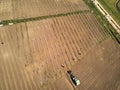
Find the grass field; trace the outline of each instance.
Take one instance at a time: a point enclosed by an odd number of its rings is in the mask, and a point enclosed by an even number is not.
[[[104,17],[100,11],[96,8],[90,0],[84,0],[85,3],[89,6],[90,10],[92,10],[97,19],[101,25],[103,25],[105,29],[107,32],[108,33],[110,34],[110,37],[117,41],[119,44],[120,42],[120,36],[116,31],[109,23],[106,19],[105,17],[104,19]]]
[[[117,22],[120,26],[120,17],[119,19],[120,15],[120,12],[116,10],[118,9],[115,8],[115,1],[117,0],[98,0],[103,6],[110,14]],[[120,7],[120,4],[119,5]]]
[[[120,8],[120,3],[118,5]]]

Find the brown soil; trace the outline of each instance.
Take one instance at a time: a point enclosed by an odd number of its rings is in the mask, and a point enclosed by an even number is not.
[[[81,11],[85,10],[89,10],[87,5],[85,5],[85,3],[81,0],[77,1],[79,0],[70,1],[72,0],[0,0],[0,20],[6,20],[15,19],[28,18],[33,17],[46,16],[59,14],[68,12]]]
[[[5,43],[0,45],[0,73],[1,71],[0,78],[1,82],[0,83],[0,88],[2,88],[2,90],[32,90],[34,89],[39,90],[44,89],[48,90],[55,81],[63,76],[66,71],[72,67],[74,65],[92,49],[102,41],[106,39],[108,37],[104,29],[98,22],[93,14],[89,13],[87,14],[81,14],[62,17],[51,19],[34,22],[23,23],[10,26],[0,27],[0,42],[4,42]],[[65,86],[67,84],[69,80],[67,80]],[[65,85],[63,84],[61,83],[61,85]],[[56,84],[56,88],[58,87]],[[68,84],[68,88],[70,88],[69,86]]]
[[[120,88],[120,77],[119,79],[120,73],[120,64],[119,66],[120,60],[120,45],[112,40],[110,39],[105,40],[102,44],[99,45],[99,46],[92,50],[86,55],[74,66],[72,68],[73,73],[80,79],[81,83],[81,85],[77,87],[76,86],[76,90],[119,90]]]

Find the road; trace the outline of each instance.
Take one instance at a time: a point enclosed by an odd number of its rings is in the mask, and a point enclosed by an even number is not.
[[[94,4],[105,17],[108,21],[119,34],[120,34],[120,27],[112,17],[104,8],[97,0],[92,0]]]

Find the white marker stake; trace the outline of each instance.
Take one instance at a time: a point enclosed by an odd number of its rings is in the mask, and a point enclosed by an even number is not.
[[[13,23],[9,23],[9,25],[13,25]]]
[[[4,24],[0,24],[0,27],[4,26],[2,25]]]

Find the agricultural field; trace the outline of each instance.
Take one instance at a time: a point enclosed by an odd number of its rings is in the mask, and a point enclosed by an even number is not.
[[[0,89],[3,90],[34,90],[32,89],[41,90],[53,90],[54,86],[51,84],[58,80],[65,74],[68,69],[70,69],[78,62],[89,52],[98,45],[106,39],[107,39],[109,35],[105,32],[104,28],[99,23],[96,18],[92,13],[87,13],[85,14],[81,14],[73,15],[58,17],[56,18],[30,22],[17,24],[10,26],[8,26],[0,27],[0,73],[0,81],[1,79],[0,85]],[[67,80],[61,79],[64,80],[66,84],[65,85],[69,88],[71,87],[69,81]],[[57,82],[55,87],[58,87]],[[62,83],[59,84],[63,85]]]
[[[120,90],[120,64],[119,66],[120,60],[120,45],[111,39],[108,38],[103,42],[93,49],[86,55],[74,66],[72,68],[73,73],[81,80],[81,85],[77,87],[74,86],[75,89],[78,90]],[[72,83],[71,84],[72,86]]]
[[[113,37],[109,33],[101,23],[93,11],[85,4],[83,0],[0,0],[0,21],[5,20],[9,23],[9,19],[15,21],[19,20],[19,24],[13,23],[13,25],[0,26],[0,90],[80,90],[94,90],[101,89],[99,90],[110,89],[114,89],[119,90],[120,86],[120,80],[118,76],[120,76],[119,68],[120,70],[119,62],[120,56],[120,48],[117,42],[113,41],[110,37]],[[77,87],[72,83],[67,73],[70,68],[81,81],[81,85]],[[40,18],[42,17],[48,17],[46,18]],[[29,21],[23,21],[27,19]]]
[[[81,81],[81,85],[76,87],[72,82],[70,79],[69,75],[67,73],[54,83],[52,85],[52,90],[119,90],[120,88],[120,77],[119,79],[120,74],[119,69],[120,71],[120,64],[119,66],[120,60],[120,48],[119,44],[112,40],[113,39],[108,38],[105,40],[104,41],[89,52],[82,58],[81,59],[78,63],[71,68],[72,71],[77,78]],[[59,87],[60,86],[62,87]]]
[[[98,0],[109,13],[115,20],[120,26],[120,10],[119,12],[115,6],[115,4],[116,0]],[[119,3],[119,5],[120,5],[120,4]]]
[[[19,19],[30,18],[44,16],[54,15],[64,13],[71,12],[80,11],[89,10],[88,6],[82,1],[84,0],[0,0],[0,20],[4,20]]]

